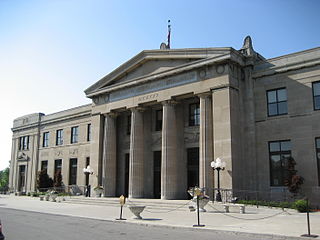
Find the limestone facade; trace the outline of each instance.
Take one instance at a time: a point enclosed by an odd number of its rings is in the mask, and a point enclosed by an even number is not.
[[[35,191],[36,172],[41,168],[41,162],[47,160],[48,175],[53,176],[55,160],[62,159],[62,172],[64,185],[68,185],[70,178],[70,159],[77,159],[77,172],[75,185],[84,186],[86,180],[82,170],[89,162],[95,173],[89,178],[91,186],[103,185],[105,196],[118,196],[123,194],[133,198],[143,198],[182,199],[187,197],[187,189],[196,185],[206,189],[207,194],[212,195],[212,188],[217,186],[217,177],[209,163],[219,157],[226,162],[226,169],[221,172],[221,188],[257,191],[268,193],[284,191],[283,180],[285,173],[282,158],[288,154],[296,160],[298,173],[304,177],[303,191],[316,202],[320,200],[320,153],[317,157],[317,140],[320,136],[320,112],[317,108],[320,85],[320,47],[267,60],[253,50],[251,40],[248,36],[241,50],[230,48],[185,49],[167,49],[143,51],[84,91],[86,96],[92,100],[92,104],[49,115],[33,114],[19,118],[14,121],[10,181],[10,188],[15,191]],[[25,136],[29,136],[29,145],[28,150],[19,149],[19,140]],[[78,143],[71,143],[72,128],[78,126]],[[63,144],[56,146],[58,129],[64,129]],[[42,146],[44,133],[49,131],[49,143],[47,148]],[[21,165],[26,165],[24,185],[21,189]],[[89,123],[91,127],[90,142],[87,138]]]

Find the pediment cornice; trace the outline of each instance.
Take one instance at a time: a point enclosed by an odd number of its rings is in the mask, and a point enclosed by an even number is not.
[[[139,54],[112,72],[90,87],[85,92],[87,97],[91,98],[95,96],[114,91],[123,88],[129,87],[149,81],[188,71],[192,69],[201,67],[205,65],[213,64],[228,60],[236,62],[240,65],[244,65],[245,64],[243,55],[232,48],[213,48],[211,49],[192,49],[182,50],[180,49],[175,51],[171,50],[164,50],[144,51]],[[140,66],[145,62],[151,59],[176,59],[180,57],[189,59],[194,57],[194,61],[169,69],[159,72],[137,77],[126,82],[114,82],[114,80],[126,72],[135,67]],[[107,84],[112,82],[112,84]]]

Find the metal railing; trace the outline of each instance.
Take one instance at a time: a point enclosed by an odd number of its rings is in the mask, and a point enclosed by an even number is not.
[[[235,189],[213,188],[213,199],[211,200],[215,201],[220,190],[221,198],[223,203],[231,202],[235,202],[240,200],[244,200],[248,201],[253,200],[257,201],[276,202],[292,202],[302,197],[300,196],[296,196],[291,193],[286,189],[280,189],[267,191],[263,191],[243,190]]]

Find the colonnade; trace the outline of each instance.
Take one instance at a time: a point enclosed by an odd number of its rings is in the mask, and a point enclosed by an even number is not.
[[[176,107],[177,101],[169,100],[162,103],[163,112],[162,125],[161,184],[161,199],[176,199],[178,191],[182,191],[178,189],[179,173],[182,169],[178,169],[177,146],[177,124]],[[199,186],[210,190],[213,186],[213,176],[210,164],[214,156],[213,152],[214,148],[213,138],[214,138],[213,112],[214,108],[212,101],[214,92],[198,94],[200,101],[200,116],[199,139]],[[145,148],[144,143],[143,120],[143,109],[139,107],[130,108],[131,112],[130,154],[129,167],[129,188],[128,192],[129,198],[144,198],[144,154]],[[105,115],[104,133],[103,154],[103,184],[106,190],[105,196],[116,196],[116,142],[116,116],[113,112]]]

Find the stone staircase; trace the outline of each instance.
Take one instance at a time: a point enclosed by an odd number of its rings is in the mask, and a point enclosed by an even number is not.
[[[151,199],[126,199],[126,206],[135,205],[143,205],[150,209],[165,211],[173,210],[182,211],[186,211],[191,203],[190,200],[171,200]],[[116,207],[120,206],[119,199],[120,198],[106,197],[97,198],[95,197],[90,197],[90,198],[82,196],[73,196],[69,197],[65,197],[65,201],[63,201],[63,203],[68,204],[81,204],[90,205],[107,206],[111,206]]]

